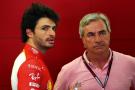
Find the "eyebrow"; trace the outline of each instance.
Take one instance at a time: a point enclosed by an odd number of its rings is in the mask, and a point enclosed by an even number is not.
[[[108,30],[103,29],[98,32],[101,32],[106,31]]]
[[[97,32],[107,31],[108,30],[103,29]],[[90,32],[92,31],[88,32],[89,33],[97,33],[95,32]]]
[[[46,27],[44,26],[49,27],[56,27],[56,25],[44,25],[40,27]]]
[[[103,29],[97,32],[89,32],[86,34],[93,34],[97,33],[106,32],[108,30]]]

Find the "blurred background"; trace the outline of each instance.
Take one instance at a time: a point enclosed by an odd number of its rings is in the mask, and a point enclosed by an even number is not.
[[[57,75],[63,65],[71,61],[77,57],[83,54],[84,49],[78,33],[79,22],[80,20],[85,14],[93,12],[102,12],[106,14],[109,18],[110,19],[112,32],[111,37],[111,48],[114,50],[127,54],[134,56],[135,56],[135,1],[133,0],[1,0],[0,3],[0,12],[1,10],[0,17],[0,61],[1,59],[0,66],[0,90],[11,90],[10,80],[11,72],[14,61],[17,56],[22,50],[24,45],[21,41],[20,23],[21,21],[22,15],[25,9],[33,2],[39,2],[44,4],[55,10],[59,15],[60,17],[60,22],[56,31],[57,35],[56,39],[56,43],[55,47],[47,51],[45,55],[46,59],[45,58],[45,62],[49,69],[51,73],[52,77],[54,81],[55,82]]]

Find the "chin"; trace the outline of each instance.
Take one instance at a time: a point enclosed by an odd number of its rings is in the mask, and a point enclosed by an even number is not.
[[[101,54],[105,52],[105,50],[103,49],[97,49],[96,48],[95,53],[97,53]]]
[[[47,49],[53,48],[55,46],[53,45],[45,45],[43,46],[42,47],[42,48]]]
[[[55,47],[53,46],[55,45],[49,45],[45,47],[51,48]]]

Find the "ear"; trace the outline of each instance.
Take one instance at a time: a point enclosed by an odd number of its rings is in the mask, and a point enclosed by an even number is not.
[[[33,31],[32,33],[31,29],[26,29],[26,33],[29,38],[33,37]]]
[[[84,38],[82,36],[82,40],[84,47],[85,49],[86,47],[86,43]]]

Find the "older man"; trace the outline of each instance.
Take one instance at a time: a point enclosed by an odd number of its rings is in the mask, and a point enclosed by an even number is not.
[[[57,78],[57,80],[54,87],[54,90],[135,90],[135,58],[115,51],[109,48],[110,42],[110,37],[111,31],[109,21],[106,15],[105,15],[101,13],[92,13],[85,16],[84,16],[80,22],[79,30],[80,36],[84,45],[86,49],[83,55],[77,58],[71,62],[63,66]]]

